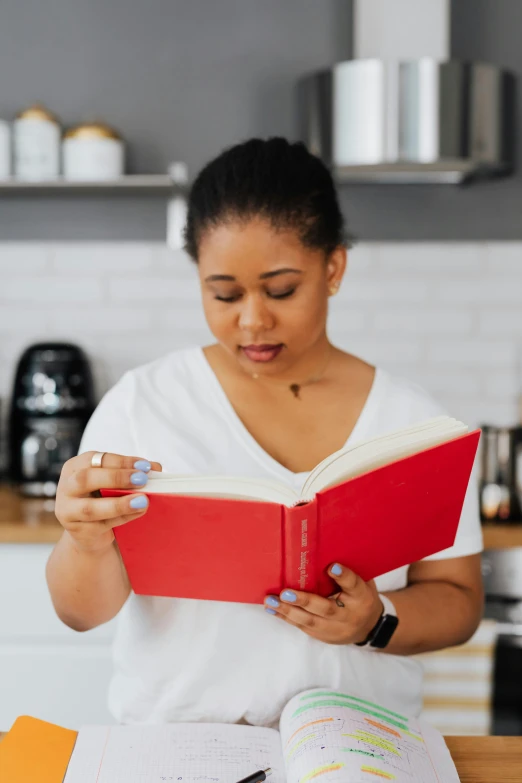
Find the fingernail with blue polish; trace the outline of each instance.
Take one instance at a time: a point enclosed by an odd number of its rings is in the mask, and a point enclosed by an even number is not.
[[[297,601],[297,597],[295,593],[289,590],[284,590],[281,594],[281,598],[286,601],[293,602]]]
[[[276,614],[275,610],[267,607],[265,607],[265,611],[270,614],[274,615]]]
[[[336,563],[336,564],[333,565],[331,569],[331,573],[337,576],[341,575],[342,573],[342,569],[340,565]]]
[[[132,498],[129,505],[134,509],[142,509],[148,506],[148,501],[147,497],[143,495],[144,496],[139,496]]]
[[[137,470],[141,471],[148,472],[151,470],[151,464],[149,461],[145,460],[138,460],[134,463],[133,467]]]
[[[280,604],[279,600],[276,597],[272,596],[268,596],[266,599],[266,604],[272,607],[278,607]]]
[[[147,474],[141,471],[131,475],[130,480],[132,484],[137,485],[142,485],[146,483],[148,479]]]

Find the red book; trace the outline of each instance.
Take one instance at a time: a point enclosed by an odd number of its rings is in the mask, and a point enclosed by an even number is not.
[[[422,425],[338,452],[319,464],[307,482],[309,494],[292,502],[292,491],[280,485],[279,494],[290,502],[269,501],[277,482],[244,478],[152,476],[144,490],[150,499],[147,514],[113,530],[135,594],[256,603],[262,603],[267,594],[276,594],[288,587],[327,596],[337,588],[326,572],[329,565],[339,561],[367,580],[453,546],[481,431],[466,433],[464,425],[440,435],[441,426],[456,420],[440,417]],[[101,490],[104,496],[129,494],[132,490]],[[263,499],[243,498],[256,486]],[[408,455],[390,459],[390,455],[406,451]],[[364,469],[371,463],[378,463],[371,469]]]

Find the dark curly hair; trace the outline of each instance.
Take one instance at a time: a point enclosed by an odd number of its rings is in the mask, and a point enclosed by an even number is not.
[[[187,221],[185,231],[185,249],[197,264],[201,239],[206,230],[231,221],[245,221],[258,217],[264,218],[276,229],[294,229],[304,246],[323,250],[328,256],[338,245],[349,245],[332,177],[326,166],[301,143],[291,143],[283,138],[276,137],[265,140],[255,138],[229,148],[207,164],[200,172],[193,184],[189,196]]]

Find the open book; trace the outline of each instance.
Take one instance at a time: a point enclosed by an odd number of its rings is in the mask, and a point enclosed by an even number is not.
[[[396,460],[403,458],[465,434],[469,430],[465,424],[449,416],[438,416],[414,426],[350,445],[326,457],[311,471],[299,495],[290,487],[275,480],[223,475],[215,476],[181,476],[151,471],[146,489],[147,493],[166,493],[212,497],[244,498],[285,504],[291,506],[312,500],[317,492]]]
[[[268,593],[278,593],[286,587],[329,596],[336,588],[325,569],[335,561],[345,565],[367,580],[445,549],[453,544],[480,435],[479,431],[468,433],[465,424],[443,415],[409,428],[346,447],[325,459],[310,473],[300,495],[281,483],[264,479],[228,476],[176,476],[152,472],[144,491],[149,497],[149,508],[145,515],[113,530],[134,592],[138,594],[260,603]],[[101,490],[104,496],[128,494],[131,490]]]
[[[80,729],[63,783],[234,783],[258,770],[271,768],[273,775],[266,780],[270,783],[308,783],[318,778],[329,783],[367,783],[389,781],[396,783],[458,783],[459,778],[446,744],[438,731],[420,720],[410,718],[360,698],[325,689],[315,689],[299,694],[289,701],[281,716],[279,730],[244,725],[187,723],[160,725],[125,726],[88,726]]]

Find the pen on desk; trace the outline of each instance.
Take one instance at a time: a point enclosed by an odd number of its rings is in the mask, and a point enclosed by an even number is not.
[[[257,771],[246,777],[237,782],[239,783],[259,783],[265,779],[273,773],[270,767],[266,769]]]

